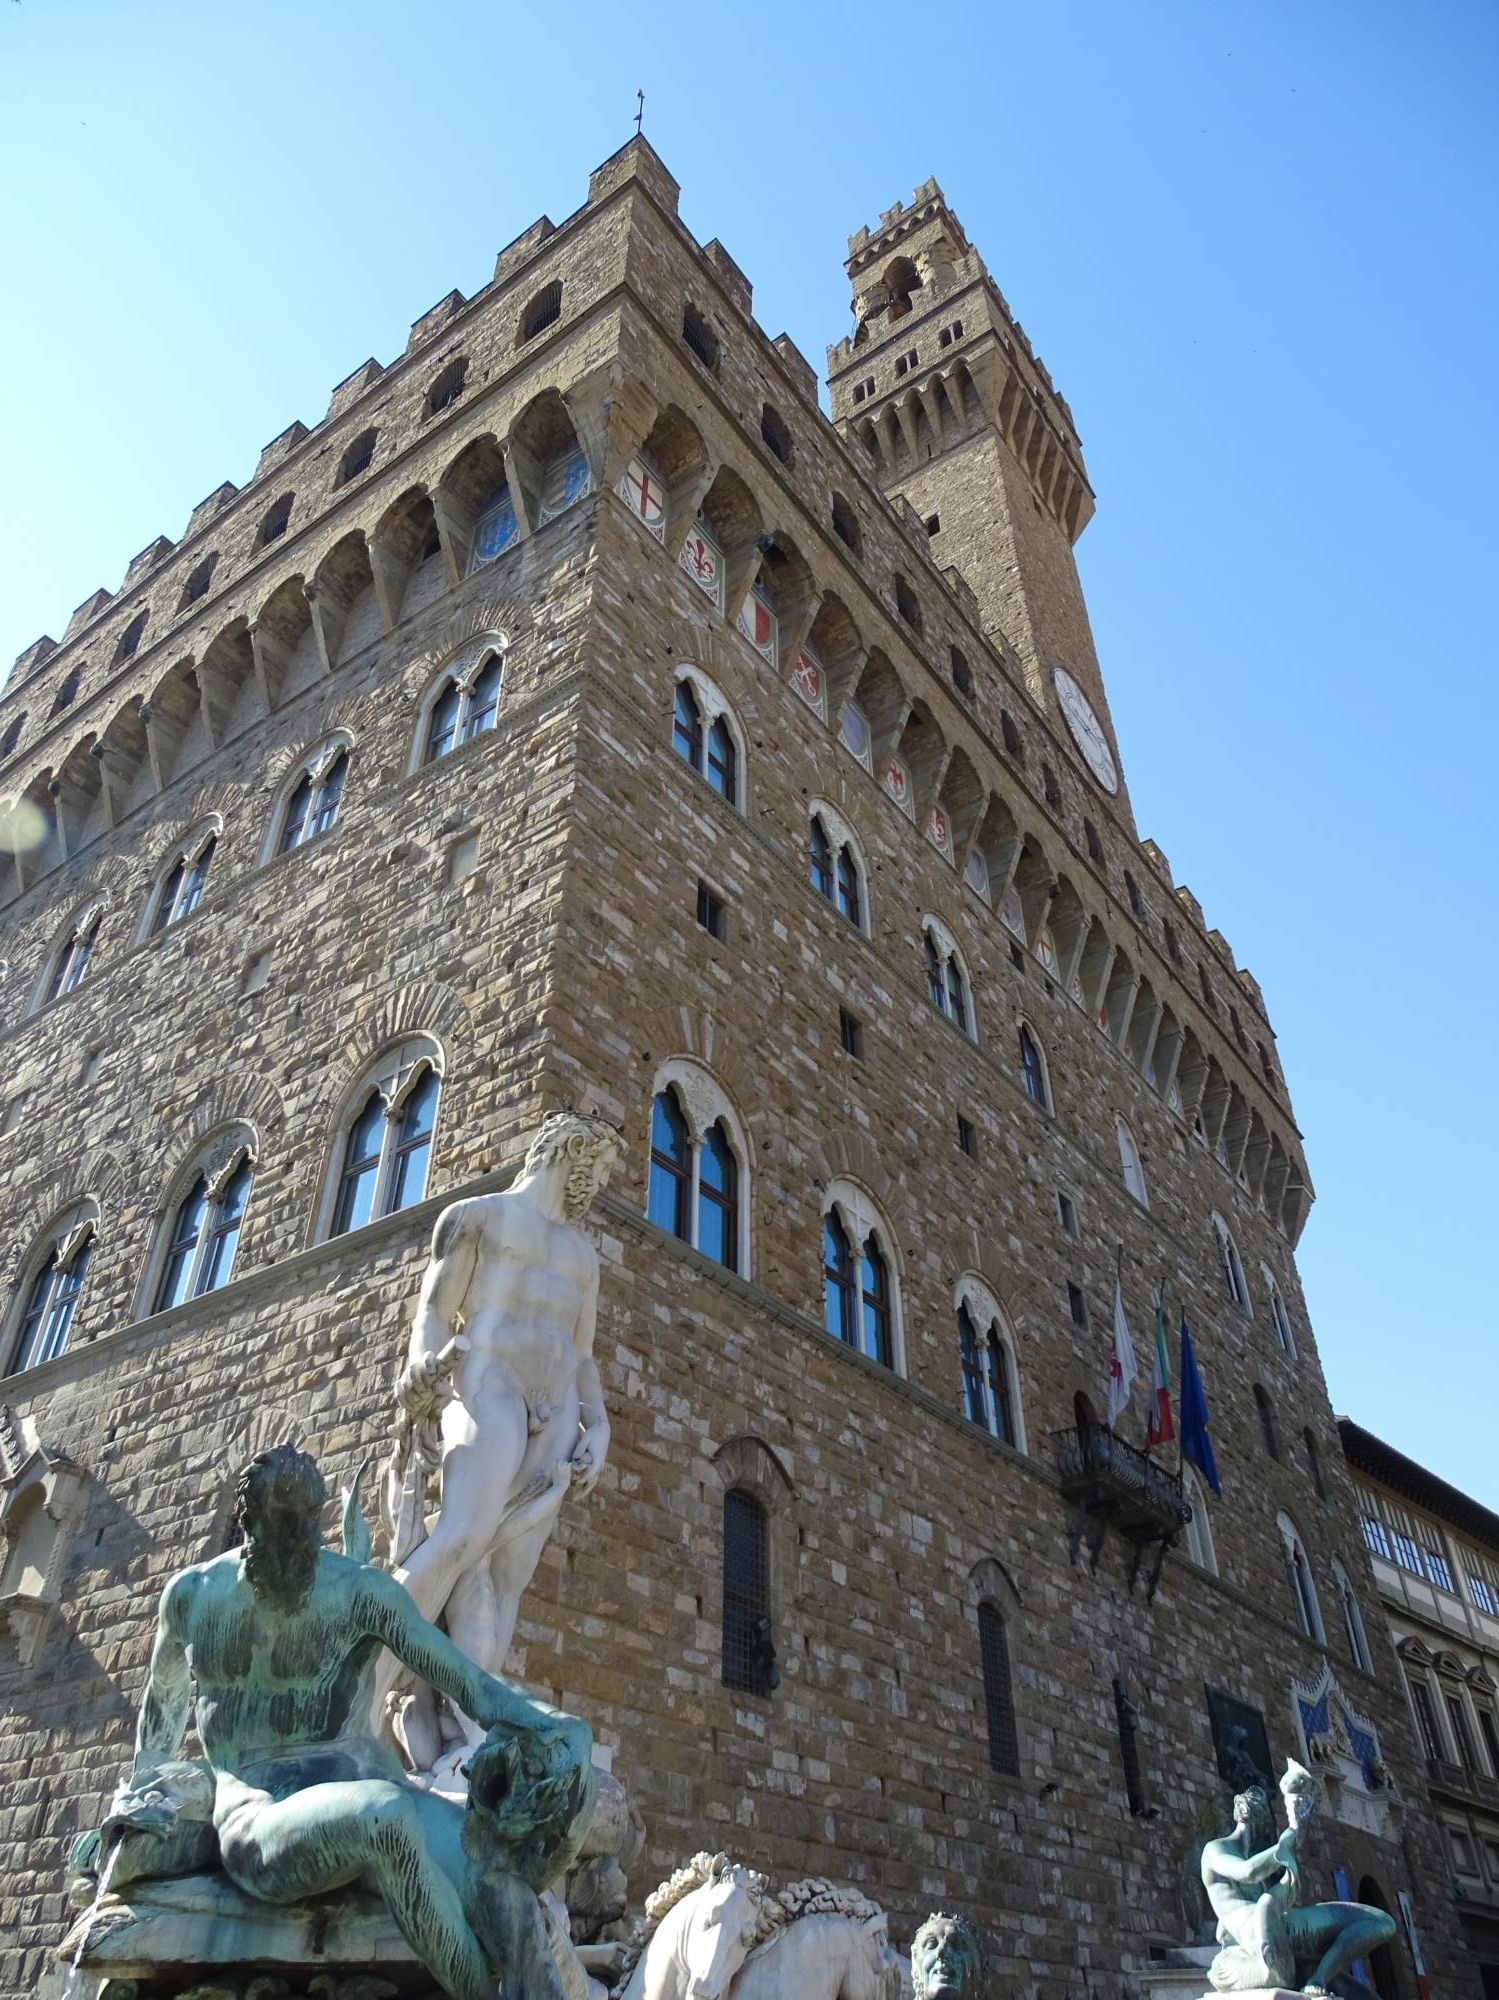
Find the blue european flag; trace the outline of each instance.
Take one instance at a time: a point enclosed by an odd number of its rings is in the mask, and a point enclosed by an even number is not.
[[[1181,1324],[1181,1364],[1180,1371],[1181,1447],[1183,1459],[1195,1467],[1214,1494],[1221,1497],[1221,1490],[1208,1429],[1209,1418],[1202,1382],[1197,1367],[1186,1320],[1184,1315]]]

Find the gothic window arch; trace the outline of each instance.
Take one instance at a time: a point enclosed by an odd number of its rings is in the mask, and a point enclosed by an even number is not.
[[[1184,1463],[1181,1468],[1184,1494],[1192,1510],[1186,1529],[1187,1552],[1190,1560],[1216,1576],[1219,1572],[1205,1487],[1191,1466]]]
[[[353,740],[348,731],[340,730],[319,742],[316,747],[303,755],[282,781],[269,822],[264,862],[306,844],[331,829],[337,820],[347,777]]]
[[[230,1281],[251,1189],[258,1146],[254,1131],[239,1123],[211,1138],[173,1179],[146,1272],[142,1295],[142,1313],[158,1313],[217,1289]]]
[[[808,842],[809,879],[814,888],[856,928],[867,935],[870,927],[867,897],[868,873],[860,845],[847,823],[833,807],[821,799],[814,801],[809,821]]]
[[[1293,1362],[1298,1359],[1297,1347],[1290,1319],[1278,1284],[1268,1265],[1262,1261],[1260,1268],[1270,1306],[1272,1332],[1279,1348]]]
[[[1018,1450],[1026,1449],[1023,1411],[1014,1341],[1008,1322],[992,1292],[973,1274],[967,1274],[959,1283],[954,1300],[963,1388],[963,1411],[969,1420]]]
[[[263,547],[278,539],[286,533],[291,518],[295,496],[289,492],[279,497],[264,516],[259,533],[259,545]]]
[[[1021,1021],[1018,1031],[1018,1040],[1021,1081],[1027,1095],[1041,1110],[1049,1112],[1053,1109],[1047,1062],[1040,1041],[1027,1022]]]
[[[744,809],[744,743],[741,728],[727,701],[714,682],[695,667],[679,666],[674,680],[672,741],[675,752],[730,804]]]
[[[78,988],[83,982],[96,945],[104,913],[104,903],[96,898],[76,911],[64,927],[47,955],[34,999],[33,1010],[45,1006]]]
[[[951,934],[936,918],[928,916],[922,919],[922,939],[927,996],[934,1008],[973,1040],[977,1040],[971,985],[963,958]]]
[[[1144,1207],[1149,1207],[1148,1190],[1140,1150],[1131,1130],[1122,1120],[1116,1120],[1116,1138],[1123,1181],[1127,1191]]]
[[[714,1468],[722,1492],[721,1679],[727,1688],[768,1697],[779,1683],[777,1633],[783,1612],[788,1580],[795,1576],[795,1524],[791,1514],[792,1485],[779,1459],[762,1439],[747,1433],[727,1440],[714,1457]]]
[[[1248,1289],[1241,1258],[1234,1237],[1222,1217],[1215,1212],[1210,1219],[1217,1246],[1220,1269],[1228,1295],[1241,1312],[1250,1316],[1252,1309]]]
[[[155,936],[189,916],[198,907],[222,829],[222,821],[216,816],[196,827],[168,853],[160,865],[143,913],[141,937]]]
[[[508,642],[503,634],[491,634],[473,642],[446,664],[428,687],[420,703],[410,765],[412,771],[439,760],[497,727],[503,684],[504,663]]]
[[[117,645],[111,665],[119,665],[133,657],[138,650],[145,633],[149,618],[149,610],[145,609],[136,614],[124,630]]]
[[[1276,1519],[1281,1540],[1296,1623],[1304,1636],[1320,1644],[1326,1643],[1322,1614],[1310,1566],[1299,1531],[1289,1516],[1282,1512]]]
[[[897,1373],[905,1372],[898,1261],[893,1233],[866,1192],[852,1181],[834,1180],[824,1197],[822,1226],[824,1327],[833,1338]]]
[[[1373,1667],[1359,1601],[1350,1578],[1341,1561],[1335,1558],[1332,1567],[1340,1602],[1344,1633],[1352,1663],[1363,1672],[1372,1675]]]
[[[444,1071],[443,1051],[433,1037],[418,1034],[390,1046],[362,1072],[354,1088],[346,1096],[336,1130],[320,1213],[319,1238],[332,1238],[420,1202],[426,1194]]]
[[[89,1198],[66,1209],[37,1237],[23,1262],[7,1313],[0,1351],[6,1356],[3,1374],[12,1375],[54,1359],[68,1347],[79,1299],[82,1294],[98,1230],[98,1203]]]
[[[653,1084],[648,1178],[647,1219],[738,1275],[749,1274],[750,1204],[749,1144],[742,1123],[720,1085],[703,1066],[687,1058],[675,1058],[660,1066]]]
[[[976,1632],[983,1733],[990,1769],[1004,1776],[1020,1775],[1020,1742],[1014,1694],[1011,1631],[1017,1620],[1019,1598],[1010,1579],[999,1563],[987,1559],[977,1564],[970,1577],[970,1599]]]

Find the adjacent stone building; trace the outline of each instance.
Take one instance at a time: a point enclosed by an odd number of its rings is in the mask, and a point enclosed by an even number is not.
[[[1487,2000],[1499,1995],[1499,1516],[1344,1417],[1337,1423],[1361,1511],[1364,1536],[1427,1771],[1432,1806],[1444,1836],[1450,1883],[1465,1939],[1479,1968]]]
[[[629,1157],[602,1210],[601,1364],[616,1435],[601,1487],[567,1509],[523,1610],[514,1671],[590,1719],[650,1828],[636,1891],[706,1844],[776,1872],[850,1877],[886,1903],[901,1939],[934,1903],[979,1916],[1007,1986],[1050,1999],[1137,1982],[1153,1950],[1201,1933],[1191,1855],[1245,1771],[1316,1756],[1330,1779],[1314,1887],[1364,1882],[1410,1920],[1379,1979],[1414,1995],[1413,1933],[1443,1993],[1475,1993],[1293,1258],[1312,1193],[1263,995],[1134,819],[1071,550],[1094,504],[1071,414],[934,182],[850,241],[856,332],[829,351],[830,422],[807,360],[754,323],[750,283],[721,244],[691,239],[662,161],[637,138],[595,172],[582,208],[511,243],[479,295],[439,300],[396,361],[357,368],[318,421],[275,437],[243,491],[225,484],[16,664],[0,702],[3,1275],[0,1851],[7,1991],[28,1991],[63,1923],[62,1843],[99,1812],[128,1744],[158,1587],[174,1568],[224,1546],[236,1466],[290,1430],[344,1478],[388,1436],[391,1386],[434,1213],[453,1194],[504,1184],[542,1112],[572,1102],[617,1120]],[[1155,1306],[1190,1325],[1206,1387],[1223,1497],[1142,1445]],[[1114,1436],[1102,1422],[1116,1274],[1146,1371]],[[1338,1605],[1343,1584],[1362,1602],[1367,1651],[1352,1647]]]

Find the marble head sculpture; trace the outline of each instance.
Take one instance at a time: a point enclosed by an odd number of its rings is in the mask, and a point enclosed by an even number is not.
[[[986,1986],[985,1950],[982,1935],[970,1918],[936,1911],[925,1920],[916,1933],[911,1950],[911,1975],[914,2000],[982,2000]]]

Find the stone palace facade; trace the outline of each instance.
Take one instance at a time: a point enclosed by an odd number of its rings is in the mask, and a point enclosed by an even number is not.
[[[1073,417],[934,182],[850,240],[856,334],[829,350],[830,422],[806,359],[756,326],[745,274],[681,225],[672,176],[638,137],[594,173],[582,208],[519,236],[474,299],[451,293],[416,321],[403,356],[350,374],[319,423],[277,436],[244,489],[225,484],[15,665],[0,700],[0,1195],[1,1865],[4,1988],[29,1992],[64,1925],[63,1843],[97,1817],[120,1764],[146,1665],[149,1604],[169,1572],[226,1544],[234,1472],[252,1449],[292,1434],[343,1478],[381,1448],[433,1215],[452,1196],[505,1184],[542,1112],[571,1103],[617,1122],[628,1154],[601,1209],[600,1359],[615,1441],[598,1491],[568,1505],[523,1607],[512,1666],[530,1687],[589,1717],[649,1828],[637,1892],[704,1845],[775,1872],[847,1878],[885,1903],[901,1941],[935,1903],[977,1916],[1007,1987],[1052,1999],[1140,1986],[1153,1951],[1204,1935],[1191,1858],[1246,1772],[1301,1757],[1328,1781],[1316,1893],[1342,1878],[1404,1919],[1375,1976],[1386,1996],[1476,1992],[1293,1257],[1313,1194],[1262,994],[1134,819],[1071,550],[1093,507]],[[1222,1498],[1143,1445],[1156,1303],[1190,1323],[1210,1408]],[[1144,1371],[1116,1435],[1102,1422],[1116,1273]]]

